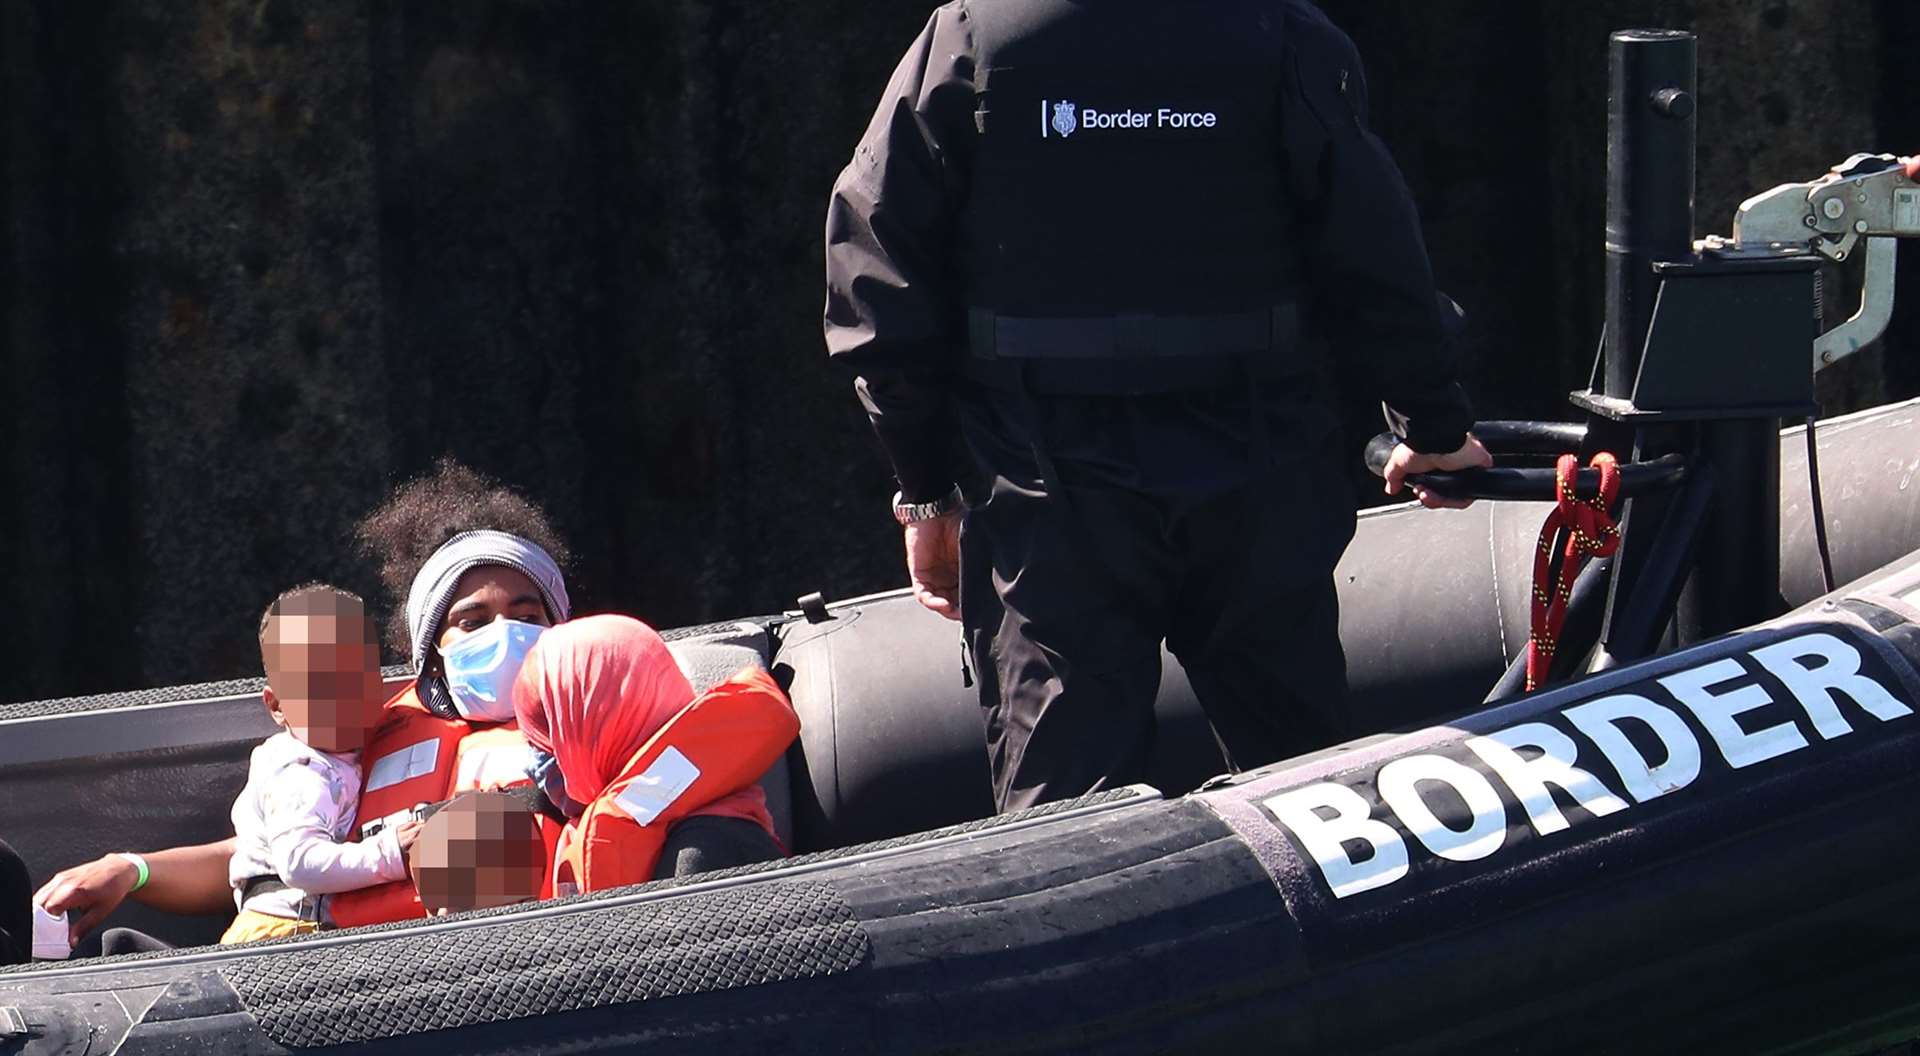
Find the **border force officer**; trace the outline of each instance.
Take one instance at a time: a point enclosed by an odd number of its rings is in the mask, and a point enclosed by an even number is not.
[[[1255,766],[1341,739],[1345,678],[1331,570],[1353,533],[1353,505],[1338,458],[1335,381],[1360,384],[1383,399],[1403,440],[1388,471],[1390,493],[1406,473],[1489,464],[1448,356],[1438,298],[1409,190],[1367,124],[1365,80],[1351,41],[1302,0],[957,0],[938,9],[900,62],[828,206],[826,334],[830,355],[857,374],[856,389],[896,472],[910,575],[923,605],[962,622],[985,709],[996,803],[1005,810],[1142,780],[1151,754],[1162,641],[1180,658],[1231,765]]]

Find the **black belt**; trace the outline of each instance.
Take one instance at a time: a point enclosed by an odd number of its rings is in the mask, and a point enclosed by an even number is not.
[[[982,359],[1119,359],[1247,356],[1296,347],[1299,342],[1298,307],[1292,303],[1233,313],[1186,315],[1123,314],[1086,317],[1021,317],[1001,315],[987,308],[969,309],[969,340],[972,356]]]
[[[1251,372],[1277,382],[1310,371],[1311,358],[1303,350],[1297,305],[1285,304],[1251,311],[1202,315],[1122,315],[1087,317],[1015,317],[980,308],[969,309],[969,352],[964,373],[973,381],[996,389],[1022,389],[1039,394],[1132,395],[1240,387]]]
[[[254,897],[292,889],[276,875],[264,874],[250,877],[242,881],[240,906],[244,909]],[[311,894],[302,893],[302,898],[294,908],[298,915],[296,919],[320,924],[319,899]]]
[[[250,877],[243,881],[241,887],[241,898],[242,904],[257,895],[267,894],[288,889],[287,885],[276,875],[266,874]]]

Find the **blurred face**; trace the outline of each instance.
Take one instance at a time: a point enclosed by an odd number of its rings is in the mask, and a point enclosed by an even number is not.
[[[276,722],[306,744],[324,752],[348,752],[364,748],[370,731],[380,723],[384,701],[378,651],[365,610],[342,601],[320,606],[331,610],[313,614],[286,614],[270,618],[262,643],[269,684],[265,697]]]
[[[410,854],[410,868],[423,905],[429,913],[454,912],[512,904],[537,898],[549,864],[534,815],[516,798],[491,791],[459,795],[428,819]]]
[[[551,622],[538,589],[530,578],[517,570],[503,566],[491,565],[477,567],[464,573],[456,583],[453,602],[436,643],[442,649],[466,635],[482,629],[499,616],[543,626],[550,626]]]

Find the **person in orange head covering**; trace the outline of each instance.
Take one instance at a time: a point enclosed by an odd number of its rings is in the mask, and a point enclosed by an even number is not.
[[[793,741],[799,724],[785,695],[763,671],[746,669],[697,697],[662,638],[648,625],[624,615],[582,617],[547,631],[534,646],[516,681],[513,700],[520,728],[536,751],[553,756],[568,798],[585,806],[563,833],[555,865],[555,892],[588,891],[783,856],[765,798],[756,782]],[[688,868],[688,853],[703,859],[697,868]]]

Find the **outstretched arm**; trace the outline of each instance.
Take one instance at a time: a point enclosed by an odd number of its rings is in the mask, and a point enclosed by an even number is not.
[[[36,892],[33,901],[52,913],[76,913],[70,924],[70,941],[75,943],[93,930],[127,898],[163,911],[181,915],[213,915],[233,912],[232,893],[228,878],[228,864],[234,850],[235,838],[230,837],[212,843],[161,850],[142,854],[149,868],[148,884],[135,891],[139,871],[133,863],[114,853],[59,872]]]

